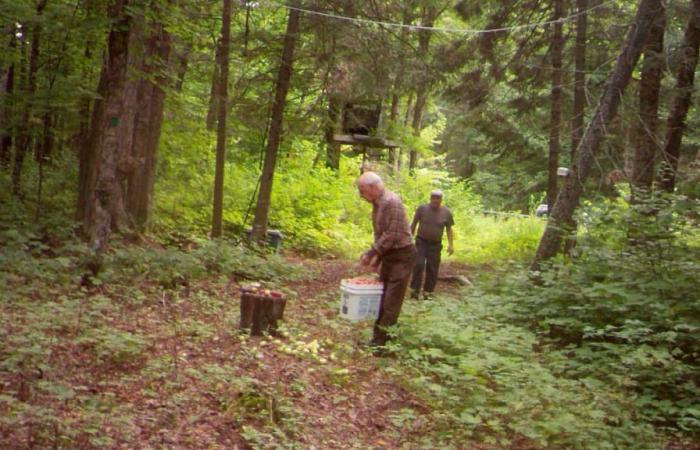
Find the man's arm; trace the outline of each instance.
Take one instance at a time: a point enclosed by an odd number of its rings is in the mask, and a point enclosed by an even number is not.
[[[447,231],[448,246],[447,251],[448,255],[452,255],[454,251],[453,242],[453,234],[452,227],[448,226],[446,231]]]
[[[447,210],[449,215],[448,220],[446,225],[447,229],[448,246],[447,251],[448,255],[452,255],[454,251],[453,242],[453,233],[452,226],[454,225],[454,221],[453,217],[449,209]]]
[[[419,217],[420,205],[416,210],[414,214],[413,220],[411,224],[411,232],[412,236],[415,236],[416,230],[417,225],[419,221]]]

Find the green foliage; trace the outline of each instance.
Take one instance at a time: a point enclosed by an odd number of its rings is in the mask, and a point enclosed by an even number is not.
[[[147,342],[144,337],[130,332],[109,327],[103,327],[101,328],[92,328],[85,331],[86,332],[75,341],[79,344],[90,347],[99,361],[118,365],[133,362],[140,357],[142,351],[147,344]]]
[[[589,448],[590,442],[596,442],[597,448],[658,448],[658,441],[651,426],[638,421],[631,401],[614,387],[592,377],[570,377],[560,373],[559,367],[567,361],[566,355],[546,348],[538,349],[538,336],[526,328],[505,320],[512,308],[514,299],[469,292],[461,302],[442,297],[430,304],[410,307],[401,324],[397,352],[401,359],[401,370],[411,369],[411,386],[423,395],[434,409],[433,420],[447,443],[472,439],[506,448],[513,437],[525,437],[541,448]]]
[[[521,262],[529,260],[534,253],[544,228],[545,220],[533,216],[527,217],[506,214],[500,215],[474,215],[470,217],[462,217],[468,219],[463,223],[459,223],[455,228],[455,260],[469,264],[497,266],[514,262]]]

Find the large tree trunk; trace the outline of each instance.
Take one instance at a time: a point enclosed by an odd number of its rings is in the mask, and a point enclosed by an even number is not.
[[[14,128],[13,124],[14,120],[13,114],[15,71],[15,64],[13,61],[8,68],[3,88],[2,111],[0,118],[2,121],[2,126],[0,129],[0,167],[5,170],[9,169],[11,159],[12,137]],[[17,40],[14,34],[15,30],[13,25],[11,29],[10,46],[11,51],[15,49]]]
[[[685,31],[682,49],[682,59],[676,75],[676,91],[670,112],[667,119],[667,126],[660,175],[658,182],[659,187],[669,193],[674,192],[676,175],[680,153],[681,142],[685,126],[685,120],[690,107],[694,81],[694,74],[698,59],[700,44],[700,0],[693,0],[691,16]]]
[[[166,70],[171,48],[171,41],[170,36],[161,23],[154,23],[151,28],[151,34],[146,44],[144,71],[143,77],[139,82],[138,108],[136,117],[131,154],[133,165],[129,174],[128,184],[127,211],[133,224],[140,230],[144,230],[150,218],[155,177],[155,171],[156,159],[163,118],[165,94],[164,87],[167,82]]]
[[[554,22],[550,50],[552,76],[551,81],[550,108],[549,141],[548,175],[547,194],[547,204],[550,212],[554,205],[558,191],[557,174],[557,169],[559,164],[560,144],[561,105],[562,89],[561,85],[562,75],[562,55],[563,47],[562,22]],[[554,12],[553,20],[558,21],[563,15],[563,0],[553,0]]]
[[[333,141],[333,137],[338,127],[341,113],[341,100],[335,95],[329,92],[328,97],[328,110],[325,127],[325,135],[327,152],[326,161],[326,166],[334,170],[339,170],[340,166],[340,144]]]
[[[582,13],[588,9],[588,0],[576,0],[577,9],[578,15],[576,25],[576,33],[574,53],[574,93],[573,110],[571,132],[571,154],[570,161],[574,161],[576,150],[583,134],[586,99],[585,91],[587,24],[587,13]]]
[[[218,119],[216,157],[215,169],[214,192],[211,237],[216,238],[222,236],[223,216],[223,201],[224,171],[226,148],[226,127],[228,95],[229,57],[231,13],[231,0],[223,0],[223,14],[221,38],[218,56],[219,77],[215,84],[218,86],[218,94],[216,98],[216,103]]]
[[[100,78],[98,90],[101,100],[95,102],[88,145],[84,154],[85,174],[84,185],[80,187],[86,191],[81,196],[87,205],[78,205],[84,231],[98,255],[102,253],[106,246],[112,229],[118,229],[125,216],[123,196],[123,190],[118,177],[118,165],[122,157],[119,153],[120,149],[120,125],[123,118],[125,90],[127,82],[127,74],[129,39],[131,28],[131,18],[128,13],[129,0],[116,0],[110,5],[109,16],[113,21],[108,40],[107,51]]]
[[[641,0],[637,13],[629,29],[620,54],[613,70],[607,80],[596,109],[579,146],[574,163],[558,197],[550,216],[545,230],[538,246],[532,268],[537,270],[541,262],[557,254],[560,249],[563,234],[571,226],[573,214],[576,208],[596,152],[606,134],[606,130],[615,115],[625,88],[628,83],[655,20],[664,10],[660,0]]]
[[[639,87],[639,119],[636,129],[636,143],[632,171],[633,200],[638,200],[641,194],[650,192],[654,176],[657,143],[658,107],[664,66],[663,49],[663,41],[665,29],[665,15],[661,14],[657,18],[652,27],[645,47]]]
[[[289,11],[287,27],[284,38],[282,56],[276,84],[276,89],[267,144],[261,178],[260,189],[258,196],[253,224],[252,237],[253,242],[260,242],[265,238],[276,159],[282,131],[283,119],[287,93],[289,88],[292,71],[293,57],[299,30],[300,14],[299,10],[295,8]],[[292,6],[297,5],[293,2]]]

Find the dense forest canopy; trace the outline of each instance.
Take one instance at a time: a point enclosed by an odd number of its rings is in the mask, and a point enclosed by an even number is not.
[[[410,304],[397,332],[396,357],[384,374],[415,390],[420,401],[389,388],[400,408],[357,448],[459,448],[461,441],[494,448],[597,448],[692,448],[700,433],[700,301],[696,276],[700,259],[700,135],[695,80],[700,42],[700,0],[665,2],[658,0],[371,0],[0,0],[0,363],[0,446],[76,448],[135,446],[137,427],[151,446],[197,447],[202,430],[180,426],[210,416],[207,446],[249,448],[345,448],[316,422],[304,422],[299,411],[328,405],[303,396],[322,385],[335,391],[334,405],[344,406],[355,380],[349,367],[368,369],[367,355],[339,342],[364,336],[359,328],[332,322],[327,295],[373,238],[369,205],[360,199],[353,181],[365,169],[376,171],[403,200],[409,216],[438,187],[456,220],[453,270],[470,274],[469,288],[449,288],[431,304]],[[245,281],[260,280],[313,307],[292,310],[283,341],[237,339],[228,296]],[[305,375],[295,384],[267,378],[259,364],[273,347]],[[143,381],[139,388],[124,376],[107,396],[90,384],[112,372]],[[189,417],[142,413],[155,400],[173,410],[180,400]],[[237,354],[230,365],[214,359],[188,362],[178,351],[211,359],[213,350]],[[282,255],[272,254],[264,245],[269,229],[281,232]],[[340,406],[335,417],[360,428],[356,412],[347,417]],[[313,376],[304,372],[315,363],[324,368]],[[77,367],[86,360],[88,382]],[[158,429],[178,434],[168,442]]]

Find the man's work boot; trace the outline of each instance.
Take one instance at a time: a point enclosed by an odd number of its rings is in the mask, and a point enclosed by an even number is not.
[[[411,296],[410,294],[411,299],[419,299],[420,290],[411,290]]]

